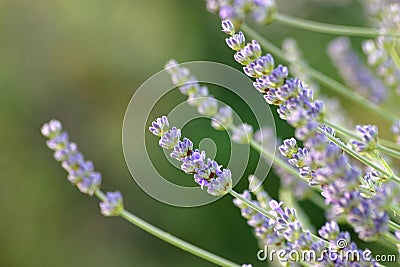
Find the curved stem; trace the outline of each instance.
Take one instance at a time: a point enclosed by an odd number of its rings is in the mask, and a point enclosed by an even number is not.
[[[216,264],[220,266],[225,266],[229,267],[232,266],[237,267],[241,267],[239,265],[207,251],[195,246],[172,235],[156,227],[136,216],[124,209],[121,213],[121,217],[145,231],[155,236],[160,239],[194,255],[204,259],[212,263]],[[102,191],[98,190],[94,193],[100,200],[105,201],[106,197]]]
[[[340,35],[355,36],[372,37],[376,37],[381,35],[394,36],[400,36],[399,32],[395,30],[386,30],[386,32],[382,32],[381,30],[373,28],[369,28],[349,26],[337,25],[318,22],[308,20],[294,17],[284,14],[278,13],[274,19],[279,22],[288,26],[301,29],[317,32],[329,34]]]
[[[372,102],[366,99],[340,83],[320,72],[308,66],[302,66],[304,70],[312,77],[320,83],[325,86],[329,88],[336,93],[348,99],[354,103],[377,115],[390,123],[396,122],[396,116],[384,110],[379,106]],[[284,55],[281,50],[262,36],[249,26],[243,22],[241,29],[247,34],[257,40],[264,49],[273,54],[284,62],[289,63],[289,62]],[[298,65],[300,64],[293,61],[293,64]]]

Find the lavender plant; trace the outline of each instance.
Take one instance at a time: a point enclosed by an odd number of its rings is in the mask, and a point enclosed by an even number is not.
[[[227,105],[221,106],[207,87],[199,82],[189,69],[180,66],[176,60],[168,61],[164,69],[170,74],[172,82],[187,99],[188,104],[197,110],[199,114],[210,117],[211,126],[216,130],[224,130],[230,133],[232,141],[245,146],[251,146],[273,165],[274,173],[281,179],[280,200],[272,198],[264,188],[261,181],[252,174],[248,179],[248,188],[241,193],[234,191],[233,176],[238,175],[207,156],[206,152],[195,148],[193,141],[187,137],[182,137],[182,130],[170,124],[166,115],[156,118],[149,127],[149,131],[159,138],[158,145],[168,152],[170,158],[179,162],[181,171],[192,176],[194,183],[210,195],[218,197],[228,195],[233,196],[233,202],[252,229],[261,249],[268,247],[285,252],[285,257],[271,257],[284,266],[381,266],[369,249],[361,249],[351,240],[349,232],[340,230],[339,224],[348,224],[358,239],[372,244],[383,240],[393,249],[400,249],[400,196],[400,178],[395,167],[396,161],[400,159],[400,120],[393,112],[385,110],[384,106],[391,89],[399,90],[399,73],[400,61],[398,56],[399,16],[400,5],[395,1],[377,0],[364,2],[365,10],[375,21],[376,28],[363,28],[324,24],[291,17],[280,13],[273,0],[206,0],[207,11],[219,14],[223,31],[227,36],[225,43],[234,52],[233,59],[242,66],[243,73],[253,80],[253,86],[268,104],[276,107],[277,115],[294,128],[294,136],[283,140],[272,140],[272,129],[265,126],[256,130],[247,122],[236,125],[233,116],[234,108]],[[133,215],[124,208],[122,195],[119,191],[103,193],[101,189],[101,174],[95,171],[92,161],[86,161],[74,142],[70,142],[59,121],[53,120],[42,127],[42,133],[47,139],[47,146],[54,151],[54,157],[68,173],[68,180],[84,194],[97,196],[101,200],[100,207],[101,213],[106,216],[119,216],[148,232],[182,249],[220,266],[240,266],[235,263],[172,236]],[[348,38],[342,36],[336,39],[327,47],[328,54],[346,85],[340,83],[312,68],[305,62],[295,41],[289,38],[284,42],[282,52],[244,22],[249,14],[257,24],[266,25],[276,22],[307,30],[331,34],[376,38],[364,41],[362,48],[367,57],[368,68],[352,49]],[[370,124],[359,124],[354,128],[338,101],[323,95],[320,88],[329,89],[384,119],[395,135],[395,142],[381,138],[377,126]],[[313,214],[308,214],[299,203],[306,198],[325,211],[325,223],[317,232],[308,218]],[[267,144],[280,141],[279,154],[275,157]],[[299,253],[296,257],[290,257],[292,251]],[[263,55],[263,48],[269,52]],[[263,185],[268,189],[268,182]],[[248,36],[255,39],[247,40]]]

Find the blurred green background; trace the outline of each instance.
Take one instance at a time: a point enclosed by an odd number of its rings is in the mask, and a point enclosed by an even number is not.
[[[129,210],[148,221],[186,240],[237,262],[259,264],[256,258],[257,244],[239,211],[231,203],[231,197],[226,197],[210,205],[197,208],[176,208],[159,203],[140,190],[131,177],[124,162],[121,143],[121,130],[124,113],[130,98],[138,86],[154,73],[162,69],[166,61],[173,56],[179,61],[208,60],[225,63],[240,68],[232,59],[232,52],[225,47],[224,37],[219,28],[219,18],[206,12],[204,1],[166,0],[141,1],[135,0],[99,1],[90,0],[0,0],[0,117],[1,167],[0,266],[213,266],[208,263],[163,242],[118,218],[104,218],[99,212],[97,199],[82,194],[68,183],[65,171],[53,159],[39,130],[42,124],[52,118],[61,120],[73,141],[77,142],[82,153],[95,163],[96,169],[103,173],[103,189],[108,190],[121,190],[124,195],[125,205]],[[296,1],[286,0],[277,2],[283,12],[320,21],[353,25],[365,25],[365,18],[357,1]],[[292,36],[297,39],[311,65],[336,78],[336,73],[325,54],[325,45],[335,37],[291,29],[280,25],[272,25],[259,30],[277,45],[285,37]],[[317,227],[324,223],[320,210],[308,203],[303,203]],[[291,135],[292,131],[284,122],[277,121],[279,135],[283,138]],[[272,175],[268,178],[266,188],[275,197],[278,179]],[[356,121],[364,121],[359,109],[354,112]],[[188,135],[197,140],[199,132],[187,130]],[[248,185],[244,178],[237,190],[243,189]],[[246,174],[251,174],[253,166],[251,161]],[[220,134],[215,141],[227,137]],[[205,131],[200,134],[206,137],[210,134]],[[361,40],[354,38],[355,46]],[[171,175],[180,172],[172,169]]]

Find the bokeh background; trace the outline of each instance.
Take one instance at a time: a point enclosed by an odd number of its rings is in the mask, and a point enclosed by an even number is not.
[[[0,190],[0,266],[12,267],[31,266],[213,266],[206,262],[157,239],[119,218],[105,218],[99,213],[98,200],[82,194],[66,180],[66,173],[53,159],[39,130],[42,124],[52,118],[60,119],[84,155],[95,163],[96,169],[103,173],[103,189],[108,190],[121,190],[124,195],[125,205],[130,211],[181,238],[240,263],[250,262],[257,266],[262,265],[256,260],[257,244],[250,229],[228,196],[210,205],[197,208],[177,208],[160,203],[145,194],[133,181],[124,162],[121,143],[122,121],[130,98],[138,86],[154,73],[162,69],[166,61],[173,56],[179,61],[208,60],[225,63],[239,68],[232,58],[232,52],[225,47],[224,34],[220,32],[219,18],[206,12],[204,1],[166,0],[141,1],[135,0],[101,1],[89,0],[0,0],[0,7],[0,167],[1,171]],[[282,12],[319,21],[352,25],[366,25],[366,17],[357,1],[279,0],[278,5]],[[306,32],[276,24],[258,29],[278,46],[283,38],[291,36],[298,40],[310,65],[337,78],[337,74],[325,53],[325,46],[334,36]],[[205,131],[187,129],[185,134],[198,141],[205,137],[212,137],[216,143],[226,142],[226,136],[208,129],[208,122],[200,121],[196,127],[204,127]],[[349,106],[345,100],[343,104],[356,122],[379,122],[371,116],[363,116],[361,110]],[[324,223],[321,210],[305,201],[303,205],[317,227]],[[271,195],[276,197],[279,180],[271,174],[265,185]],[[282,139],[292,135],[292,129],[277,119],[278,134]],[[237,189],[243,190],[248,184],[243,178]],[[353,46],[359,50],[360,39],[353,38]],[[238,105],[239,111],[245,116],[249,109]],[[254,164],[251,160],[245,177],[252,172]],[[169,173],[172,177],[180,171],[172,168]],[[155,141],[151,146],[158,151]]]

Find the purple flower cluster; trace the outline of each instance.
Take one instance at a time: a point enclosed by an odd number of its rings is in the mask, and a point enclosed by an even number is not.
[[[209,94],[208,88],[199,84],[196,77],[192,75],[188,69],[180,66],[178,64],[175,60],[170,59],[165,66],[165,70],[170,74],[174,85],[178,86],[181,93],[188,96],[188,104],[197,107],[198,112],[203,115],[212,117],[212,127],[218,130],[222,130],[231,128],[233,121],[233,116],[232,109],[228,106],[223,106],[219,108],[217,100],[213,96]],[[225,30],[229,31],[229,27]],[[157,122],[158,124],[163,122]]]
[[[340,37],[331,42],[328,47],[328,54],[343,80],[352,88],[368,99],[375,103],[380,103],[386,99],[388,94],[386,87],[379,78],[375,77],[367,67],[363,63],[357,55],[351,48],[351,44],[349,39],[345,37]]]
[[[271,23],[275,18],[277,10],[276,5],[274,0],[206,0],[207,4],[207,10],[212,13],[218,13],[220,18],[223,20],[228,20],[228,19],[238,26],[243,22],[247,13],[251,13],[252,16],[256,23],[264,25]]]
[[[116,192],[107,192],[106,195],[106,200],[100,203],[100,205],[101,213],[105,216],[119,216],[123,210],[124,209],[123,205],[123,201],[122,194],[118,191],[114,191]]]
[[[356,128],[362,140],[361,141],[355,140],[351,140],[351,143],[357,152],[372,152],[376,150],[377,149],[378,141],[378,128],[374,125],[357,125]]]
[[[383,81],[385,85],[394,90],[400,95],[400,72],[393,61],[389,54],[387,50],[387,46],[392,44],[387,44],[384,37],[379,37],[375,39],[365,40],[362,44],[362,49],[364,53],[367,57],[367,63]]]
[[[324,95],[320,94],[319,88],[320,88],[319,84],[312,78],[308,71],[309,66],[304,58],[300,49],[296,41],[292,38],[288,37],[283,40],[282,47],[282,52],[287,60],[290,62],[289,67],[292,76],[296,77],[305,82],[312,88],[314,93],[314,97],[318,96],[317,97],[324,102],[325,106],[325,118],[331,122],[337,125],[342,125],[348,127],[352,127],[353,125],[348,115],[345,111],[340,105],[340,102],[338,98]]]
[[[260,91],[269,104],[277,105],[280,117],[296,128],[296,137],[304,142],[304,148],[299,148],[296,139],[292,138],[284,141],[279,149],[282,155],[288,158],[289,163],[299,169],[299,173],[302,178],[308,180],[310,185],[321,187],[327,204],[331,204],[331,214],[333,219],[341,215],[346,215],[348,222],[352,224],[361,239],[366,240],[375,240],[388,231],[389,216],[385,210],[389,208],[381,203],[376,197],[365,199],[357,188],[361,175],[360,171],[350,166],[348,158],[337,145],[329,141],[326,135],[334,135],[334,131],[329,127],[324,127],[324,102],[313,99],[313,91],[303,82],[296,78],[288,78],[288,71],[285,66],[279,65],[267,74],[261,74],[247,69],[255,69],[255,66],[260,64],[260,58],[254,59],[251,52],[245,47],[252,47],[260,54],[256,41],[252,40],[251,46],[246,45],[243,49],[236,52],[248,57],[238,63],[246,62],[245,71],[250,76],[255,78],[254,87]],[[371,126],[366,131],[362,126],[363,132],[363,143],[367,149],[373,147],[376,135],[372,132],[375,128]],[[267,56],[261,61],[264,66],[273,64],[272,56],[268,56],[268,64],[265,64]],[[223,24],[230,24],[224,20]],[[323,133],[317,132],[323,130]]]
[[[232,188],[232,184],[231,171],[228,169],[222,169],[220,165],[215,161],[207,158],[205,152],[197,149],[194,150],[192,141],[186,138],[181,141],[181,130],[173,126],[170,130],[167,117],[163,116],[162,118],[159,118],[154,121],[149,129],[154,135],[161,137],[159,143],[160,146],[166,149],[173,149],[169,156],[181,162],[181,168],[185,173],[194,175],[194,181],[202,187],[200,188],[206,187],[209,194],[216,196],[220,196],[229,192]],[[160,129],[165,129],[162,131],[158,130]]]
[[[234,199],[234,204],[241,210],[241,214],[247,221],[248,225],[254,229],[254,233],[257,239],[261,242],[261,246],[273,246],[277,249],[283,249],[289,252],[294,250],[300,252],[306,250],[310,250],[314,251],[316,256],[312,258],[306,259],[308,263],[312,263],[315,266],[345,266],[373,266],[377,266],[375,261],[371,258],[370,260],[358,259],[340,258],[336,255],[329,255],[329,253],[338,253],[339,250],[343,252],[350,251],[358,251],[361,255],[362,251],[358,249],[355,243],[350,242],[350,234],[347,232],[340,232],[338,224],[334,221],[327,222],[318,232],[322,239],[318,240],[313,239],[311,233],[303,228],[302,224],[298,219],[295,210],[290,208],[282,208],[282,202],[278,202],[272,198],[260,187],[255,190],[251,189],[253,183],[258,184],[257,178],[250,176],[249,179],[250,183],[249,187],[256,199],[252,201],[252,196],[249,191],[245,190],[242,194],[243,197],[257,205],[269,211],[276,219],[268,218],[248,207],[245,203],[238,199]],[[328,241],[325,244],[324,240]]]
[[[166,65],[165,68],[170,75],[174,84],[178,86],[181,93],[188,96],[188,103],[193,106],[197,107],[199,113],[203,115],[212,117],[211,126],[217,130],[226,130],[231,129],[233,130],[232,139],[235,142],[241,144],[248,144],[253,136],[253,130],[252,126],[246,123],[241,124],[236,127],[233,124],[233,112],[231,107],[227,105],[219,107],[216,99],[211,95],[209,95],[208,88],[199,84],[196,77],[192,75],[188,69],[180,66],[178,64],[175,60],[169,60]],[[227,32],[234,31],[234,26],[230,23],[223,24],[224,30]],[[168,147],[161,145],[162,139],[160,141],[160,145],[166,148],[173,148],[172,144]],[[161,121],[155,123],[157,124],[164,125],[165,123]],[[156,135],[161,136],[160,131],[156,131]],[[177,130],[175,129],[175,136]]]
[[[86,161],[81,153],[79,152],[76,144],[69,141],[68,133],[62,130],[62,124],[56,120],[52,120],[48,123],[44,124],[41,130],[42,134],[49,139],[46,143],[49,148],[54,151],[54,158],[61,163],[62,167],[68,172],[68,180],[74,185],[83,193],[91,195],[98,189],[100,188],[101,182],[101,174],[94,171],[94,167],[92,161]]]
[[[243,70],[247,75],[257,79],[253,84],[255,88],[261,92],[268,103],[279,106],[278,111],[279,115],[282,119],[286,120],[293,126],[297,128],[296,135],[299,139],[305,139],[311,134],[316,131],[319,125],[323,122],[324,114],[324,105],[322,101],[313,101],[313,91],[303,82],[296,78],[288,78],[288,68],[281,65],[275,66],[273,57],[269,54],[261,57],[261,48],[257,41],[253,40],[236,52],[234,56],[235,60],[244,66]],[[222,27],[234,29],[233,24],[228,21],[222,21]],[[236,38],[240,33],[234,34],[229,38]]]
[[[62,167],[68,172],[68,180],[82,192],[91,196],[98,190],[100,189],[101,181],[101,174],[94,171],[94,167],[92,161],[86,161],[81,153],[79,152],[76,144],[69,141],[67,132],[62,130],[62,124],[56,120],[52,120],[48,123],[44,124],[41,130],[42,134],[49,139],[46,143],[48,147],[54,151],[54,158],[61,163]],[[120,215],[120,213],[123,209],[123,202],[121,192],[107,192],[105,201],[101,202],[100,205],[101,213],[106,216],[115,216]],[[159,133],[166,129],[163,127],[153,128],[154,133]]]
[[[395,121],[392,126],[391,129],[391,131],[394,135],[395,142],[400,145],[400,121]]]
[[[390,192],[388,192],[386,187],[376,187],[376,195],[372,198],[365,198],[358,189],[359,181],[361,174],[359,170],[350,166],[348,158],[336,144],[329,142],[328,138],[323,134],[317,133],[314,137],[307,139],[304,143],[305,148],[298,148],[297,144],[295,139],[285,140],[283,145],[279,147],[281,154],[287,157],[290,164],[299,168],[300,177],[301,176],[309,181],[310,186],[320,186],[323,191],[322,195],[326,198],[326,204],[331,204],[330,217],[335,218],[345,215],[347,220],[354,228],[362,240],[375,240],[388,231],[388,227],[389,217],[386,211],[391,204],[381,200],[381,194],[386,194],[386,198],[390,198]],[[327,127],[324,130],[330,134],[334,135],[333,131]]]

